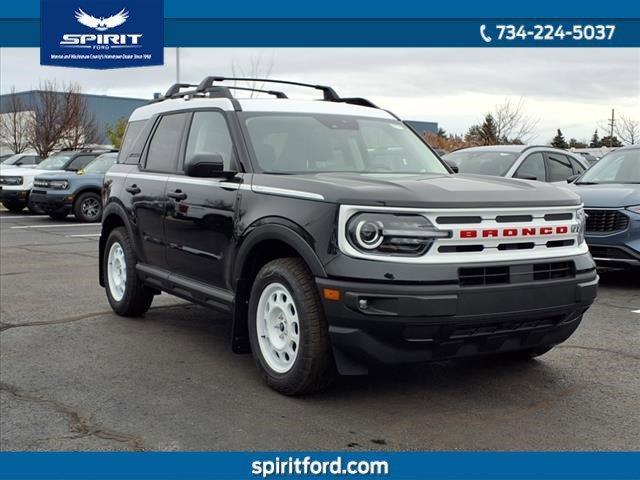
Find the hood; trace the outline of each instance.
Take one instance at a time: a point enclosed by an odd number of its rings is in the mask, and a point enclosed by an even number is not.
[[[605,207],[614,208],[640,205],[640,185],[618,184],[580,185],[570,184],[569,188],[581,196],[585,207]]]
[[[437,208],[547,206],[564,206],[581,204],[579,197],[569,190],[540,182],[476,175],[370,174],[344,173],[320,173],[301,175],[284,175],[256,174],[254,184],[268,187],[297,190],[322,195],[325,200],[333,203],[406,207]]]
[[[49,174],[59,172],[64,172],[63,170],[59,171],[46,170],[35,168],[31,168],[15,167],[13,168],[2,169],[1,175],[12,176],[32,176],[34,177],[43,174]]]
[[[80,175],[76,172],[72,171],[45,171],[49,173],[38,174],[37,176],[39,179],[52,180],[65,180],[72,181],[78,179],[99,180],[104,177],[104,173],[85,173]]]

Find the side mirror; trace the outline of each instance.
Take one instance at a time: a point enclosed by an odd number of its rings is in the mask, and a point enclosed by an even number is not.
[[[459,173],[459,169],[458,165],[451,161],[444,160],[447,165],[453,172],[454,173]]]
[[[235,175],[235,172],[224,171],[224,163],[222,155],[219,153],[198,153],[189,158],[186,163],[184,169],[186,175],[192,177],[210,178],[215,177],[229,177]]]
[[[527,180],[531,180],[535,181],[539,179],[534,175],[526,174],[517,174],[516,173],[515,178]]]
[[[567,183],[572,183],[576,181],[580,176],[580,174],[575,174],[570,176],[566,179]]]

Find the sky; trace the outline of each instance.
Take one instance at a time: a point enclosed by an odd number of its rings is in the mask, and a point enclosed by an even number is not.
[[[306,48],[264,49],[180,48],[180,78],[182,82],[197,83],[207,75],[258,74],[276,78],[331,85],[340,95],[364,97],[408,120],[435,121],[448,132],[463,133],[496,105],[508,99],[514,102],[522,101],[527,114],[538,121],[531,143],[547,143],[561,127],[565,138],[589,139],[597,127],[601,137],[611,111],[640,120],[640,49],[608,49],[510,48],[462,49],[456,48],[422,49],[417,48],[317,49]],[[154,92],[165,92],[176,79],[176,49],[165,48],[165,66],[100,71],[40,66],[38,48],[2,48],[0,52],[0,93],[8,93],[14,86],[18,91],[36,88],[41,81],[78,82],[86,93],[146,98],[151,98]],[[307,90],[292,90],[290,96],[309,97]]]

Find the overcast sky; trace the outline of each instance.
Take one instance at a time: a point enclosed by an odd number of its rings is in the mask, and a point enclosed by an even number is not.
[[[539,120],[534,142],[547,142],[561,127],[566,138],[588,139],[597,127],[605,124],[612,107],[619,114],[640,118],[640,49],[558,49],[554,48],[423,49],[396,48],[380,49],[245,49],[183,48],[180,52],[181,82],[197,83],[207,75],[231,75],[233,63],[237,73],[251,74],[252,66],[259,62],[259,74],[265,74],[270,67],[270,77],[333,85],[340,95],[365,97],[407,119],[437,121],[442,128],[455,133],[464,133],[469,125],[480,120],[484,113],[507,98],[515,100],[524,99],[527,112]],[[149,98],[156,92],[164,92],[176,78],[175,49],[165,49],[165,66],[100,71],[39,66],[39,49],[2,48],[0,54],[0,92],[7,93],[13,85],[18,90],[36,89],[40,80],[77,81],[87,93]]]

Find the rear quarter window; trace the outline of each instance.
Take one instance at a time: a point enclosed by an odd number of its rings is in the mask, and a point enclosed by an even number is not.
[[[141,153],[142,147],[137,153],[134,147],[138,144],[138,140],[147,122],[143,119],[138,121],[130,122],[127,127],[118,158],[118,163],[137,164],[139,159],[139,154]],[[130,156],[136,153],[138,156]]]

